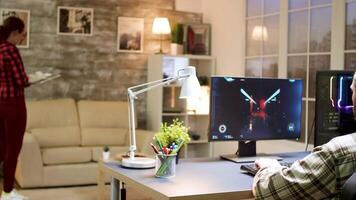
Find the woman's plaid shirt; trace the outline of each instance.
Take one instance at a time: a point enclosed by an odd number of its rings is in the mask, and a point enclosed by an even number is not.
[[[285,199],[289,200],[296,199],[339,199],[342,186],[345,182],[356,170],[356,133],[338,137],[336,137],[326,144],[318,147],[314,148],[312,153],[301,160],[297,161],[290,167],[271,167],[260,169],[254,179],[255,195],[256,199]]]
[[[23,63],[19,52],[16,46],[10,43],[5,41],[1,41],[0,44],[0,99],[17,97],[24,96],[24,87],[29,86],[29,82],[28,78],[24,69]]]

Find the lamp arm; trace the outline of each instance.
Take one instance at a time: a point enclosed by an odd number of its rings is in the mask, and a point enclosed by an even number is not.
[[[130,142],[129,155],[130,159],[134,159],[136,149],[137,149],[136,145],[135,118],[134,102],[137,95],[145,92],[160,86],[169,84],[170,83],[176,81],[180,79],[189,77],[191,75],[179,75],[176,77],[172,77],[160,80],[154,81],[139,85],[131,87],[128,88],[128,92],[129,112],[129,130]],[[136,89],[140,88],[145,86],[147,87],[142,89],[136,90]]]
[[[163,85],[167,85],[171,83],[172,82],[176,81],[180,79],[189,77],[191,75],[180,75],[180,76],[168,78],[160,80],[150,82],[136,86],[128,88],[128,93],[131,93],[131,95],[136,96],[139,94],[143,93],[150,90]],[[134,91],[133,89],[137,89],[138,88],[143,87],[145,86],[147,87],[139,90]]]
[[[135,119],[134,102],[135,96],[133,95],[132,94],[131,90],[128,90],[128,94],[129,110],[128,115],[129,113],[129,137],[130,141],[129,154],[130,159],[134,159],[136,147],[136,141],[135,134],[136,136],[135,129]]]
[[[127,89],[133,90],[131,91],[137,90],[142,87],[146,87],[150,85],[152,85],[158,83],[159,83],[170,80],[176,78],[174,77],[170,77],[168,78],[167,78],[159,80],[153,81],[146,83],[130,87]]]

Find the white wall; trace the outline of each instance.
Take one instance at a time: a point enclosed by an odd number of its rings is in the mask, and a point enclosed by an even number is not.
[[[202,0],[176,0],[175,3],[175,8],[177,11],[181,11],[192,12],[201,13],[202,11]]]
[[[244,42],[245,44],[244,35],[244,0],[202,0],[202,10],[204,23],[210,23],[212,27],[212,55],[217,58],[217,75],[236,76],[240,76],[244,74],[243,64],[244,62]]]
[[[203,13],[203,19],[204,23],[210,23],[212,27],[212,55],[216,57],[217,61],[217,75],[236,76],[240,76],[244,75],[244,68],[243,70],[245,42],[244,37],[245,33],[244,24],[245,8],[243,0],[176,0],[176,9],[181,11],[198,12]]]

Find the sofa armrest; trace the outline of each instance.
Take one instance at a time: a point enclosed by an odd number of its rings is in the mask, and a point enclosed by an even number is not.
[[[25,133],[23,141],[23,145],[19,156],[15,176],[16,180],[20,186],[20,187],[24,188],[33,187],[37,187],[42,186],[43,182],[43,164],[42,157],[39,144],[33,134]]]
[[[136,145],[138,149],[138,152],[151,156],[155,155],[154,154],[154,152],[150,146],[150,142],[151,144],[153,141],[153,137],[155,133],[156,132],[139,129],[136,129]]]

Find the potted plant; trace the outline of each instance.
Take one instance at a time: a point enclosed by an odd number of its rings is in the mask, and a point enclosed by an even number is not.
[[[110,157],[110,150],[108,146],[104,146],[103,149],[103,159],[104,161],[108,161]]]
[[[157,147],[158,151],[156,162],[160,163],[156,167],[156,173],[155,173],[157,177],[163,177],[168,178],[174,176],[175,172],[175,165],[177,161],[177,155],[182,146],[187,143],[190,139],[188,132],[188,128],[184,126],[183,122],[178,119],[174,119],[172,124],[168,125],[165,123],[162,124],[159,132],[155,134],[154,139],[155,143]]]
[[[183,24],[177,23],[176,23],[172,25],[171,32],[171,54],[174,55],[183,54]]]

